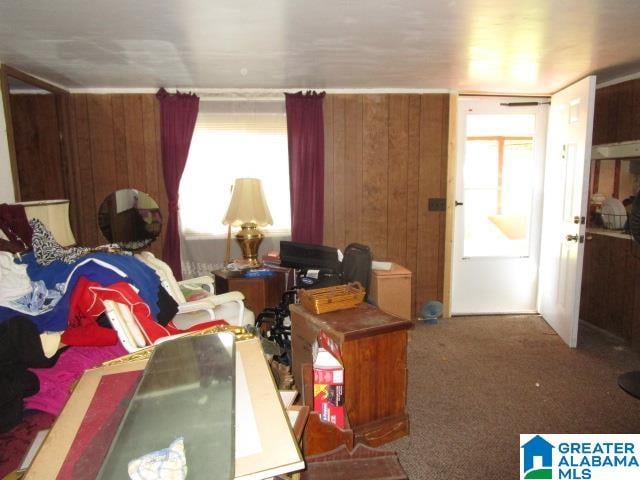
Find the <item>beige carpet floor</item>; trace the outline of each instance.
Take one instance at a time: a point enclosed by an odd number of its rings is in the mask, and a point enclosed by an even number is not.
[[[399,453],[400,461],[411,479],[449,480],[474,478],[503,479],[519,479],[519,433],[640,433],[640,402],[617,387],[617,376],[629,370],[640,370],[640,357],[621,342],[584,324],[580,326],[578,349],[569,349],[540,316],[489,316],[484,317],[457,317],[440,321],[437,325],[418,324],[409,334],[408,365],[408,410],[410,417],[411,434],[388,445]]]

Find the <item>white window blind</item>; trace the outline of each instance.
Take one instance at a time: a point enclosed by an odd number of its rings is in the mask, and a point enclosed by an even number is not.
[[[237,177],[261,178],[267,202],[275,224],[261,229],[267,232],[290,232],[290,213],[289,180],[286,122],[283,101],[201,101],[199,113],[186,166],[181,181],[179,194],[181,229],[184,237],[207,236],[225,236],[228,228],[221,223],[230,199],[230,189]]]

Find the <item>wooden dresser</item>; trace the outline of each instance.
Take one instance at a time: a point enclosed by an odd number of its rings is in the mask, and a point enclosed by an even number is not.
[[[355,308],[318,315],[309,312],[301,305],[291,305],[293,373],[297,385],[302,385],[301,365],[312,362],[312,345],[321,330],[339,344],[345,375],[345,403],[349,423],[354,432],[355,440],[375,447],[408,434],[409,420],[406,411],[407,372],[406,358],[408,329],[413,326],[413,322],[387,314],[370,304],[362,304]]]

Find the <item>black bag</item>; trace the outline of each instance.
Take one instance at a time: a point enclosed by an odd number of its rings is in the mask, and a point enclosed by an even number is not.
[[[358,281],[365,289],[368,293],[370,283],[371,275],[372,254],[369,247],[358,243],[351,243],[346,247],[342,264],[342,271],[343,281],[346,283]]]

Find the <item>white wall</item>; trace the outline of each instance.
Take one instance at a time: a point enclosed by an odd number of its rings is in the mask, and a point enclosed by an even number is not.
[[[12,178],[12,174],[9,153],[6,124],[4,115],[4,111],[2,99],[2,95],[0,95],[0,203],[11,203],[15,202],[15,196]]]

